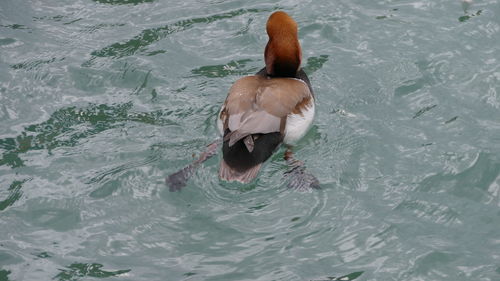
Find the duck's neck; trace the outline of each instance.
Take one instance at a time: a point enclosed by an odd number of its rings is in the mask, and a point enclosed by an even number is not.
[[[300,45],[297,39],[292,37],[286,38],[270,38],[266,46],[265,55],[266,71],[269,76],[276,77],[295,77],[300,66],[301,60],[301,52]]]

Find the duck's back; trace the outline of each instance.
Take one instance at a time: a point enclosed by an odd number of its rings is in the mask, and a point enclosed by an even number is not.
[[[271,78],[261,72],[256,75],[242,78],[233,85],[221,110],[219,121],[219,128],[224,137],[223,146],[223,158],[221,162],[219,176],[223,179],[229,181],[238,181],[244,183],[250,182],[257,174],[262,164],[272,155],[275,150],[291,131],[290,127],[287,128],[287,121],[291,123],[290,115],[302,116],[313,98],[306,74],[301,71],[306,80],[294,78]]]

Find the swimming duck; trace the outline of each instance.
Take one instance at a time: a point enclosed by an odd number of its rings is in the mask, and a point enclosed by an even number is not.
[[[219,113],[217,122],[218,128],[222,136],[222,146],[223,158],[220,163],[219,176],[222,180],[248,183],[256,177],[263,164],[281,144],[291,145],[305,135],[313,120],[315,111],[314,96],[310,82],[306,74],[300,67],[302,57],[300,44],[298,40],[298,32],[297,23],[286,13],[282,11],[276,11],[270,16],[266,25],[266,30],[269,37],[264,53],[265,67],[254,75],[241,78],[233,84]],[[306,172],[302,162],[294,159],[290,146],[285,153],[285,159],[292,169],[286,174],[291,175],[289,186],[296,188],[319,187],[319,181],[311,174]],[[218,141],[208,146],[196,161],[168,177],[166,181],[172,191],[180,190],[186,183],[189,177],[200,164],[217,153]]]
[[[307,131],[313,121],[315,109],[313,93],[310,82],[306,74],[300,67],[302,55],[298,37],[297,23],[286,13],[281,10],[272,14],[267,21],[266,28],[269,39],[264,51],[265,67],[255,75],[242,78],[236,81],[230,89],[227,97],[221,109],[218,120],[218,127],[223,137],[223,158],[220,164],[219,175],[221,179],[228,181],[238,181],[246,184],[255,178],[262,165],[273,153],[281,143],[292,144],[302,137]]]

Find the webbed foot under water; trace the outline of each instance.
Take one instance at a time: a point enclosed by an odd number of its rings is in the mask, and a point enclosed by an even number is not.
[[[288,164],[291,168],[289,171],[285,172],[285,176],[288,182],[288,187],[295,190],[302,191],[306,191],[312,189],[320,189],[320,182],[313,174],[306,170],[306,168],[303,162],[294,158],[291,150],[287,149],[285,153],[284,157]]]
[[[205,150],[199,157],[197,160],[176,172],[170,175],[166,179],[166,183],[169,187],[170,192],[179,191],[185,186],[186,186],[187,182],[192,175],[200,165],[204,162],[209,159],[217,153],[217,150],[221,140],[217,140],[207,146]]]

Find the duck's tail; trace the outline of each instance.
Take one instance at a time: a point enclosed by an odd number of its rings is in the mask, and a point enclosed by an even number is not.
[[[252,181],[257,175],[263,163],[257,164],[257,165],[245,170],[237,170],[231,167],[226,163],[223,158],[221,161],[219,172],[219,176],[222,180],[231,181],[237,181],[243,183],[248,183]]]
[[[220,178],[227,181],[238,181],[242,183],[247,183],[253,180],[257,175],[262,165],[273,153],[280,144],[282,140],[282,135],[278,132],[273,133],[248,135],[231,144],[229,139],[225,138],[222,149],[223,153],[223,158],[221,161],[219,173]],[[248,137],[252,139],[252,149],[248,149],[249,144],[245,141]],[[225,135],[229,135],[227,131]]]

